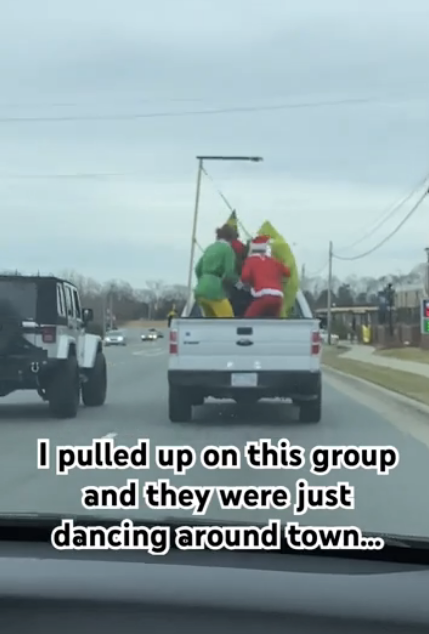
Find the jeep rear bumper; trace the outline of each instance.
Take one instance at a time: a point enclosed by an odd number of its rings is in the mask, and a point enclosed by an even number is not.
[[[33,382],[36,380],[36,376],[47,367],[49,362],[47,350],[36,348],[27,350],[23,353],[0,355],[0,382],[26,383],[27,381]]]

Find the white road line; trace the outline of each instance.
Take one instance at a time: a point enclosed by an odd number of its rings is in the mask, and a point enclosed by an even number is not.
[[[110,432],[112,433],[109,433],[102,437],[103,438],[109,439],[110,438],[115,438],[118,434],[114,432]]]
[[[136,351],[131,354],[134,356],[143,356],[148,357],[159,356],[167,353],[167,350],[159,349],[154,349],[152,350],[144,350]]]

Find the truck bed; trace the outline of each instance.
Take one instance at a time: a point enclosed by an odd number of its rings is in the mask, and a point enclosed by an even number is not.
[[[318,319],[310,319],[271,320],[265,319],[193,319],[186,318],[174,320],[171,326],[171,331],[174,338],[173,347],[177,351],[170,355],[169,370],[202,371],[206,370],[217,371],[227,370],[244,372],[249,371],[315,371],[320,369],[320,345],[316,348],[313,334],[319,331]]]
[[[191,419],[193,406],[203,405],[206,397],[234,399],[238,403],[254,403],[263,398],[288,398],[300,407],[300,419],[304,422],[319,422],[321,418],[321,344],[319,320],[314,319],[303,294],[299,291],[294,312],[295,319],[218,319],[183,317],[172,321],[170,329],[170,348],[168,374],[169,390],[169,417],[171,422],[185,422]]]

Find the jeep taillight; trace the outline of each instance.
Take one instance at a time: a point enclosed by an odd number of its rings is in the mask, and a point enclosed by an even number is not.
[[[170,330],[169,339],[169,353],[172,354],[178,354],[178,334],[177,330]]]
[[[51,344],[56,342],[56,328],[54,327],[43,327],[42,330],[42,339],[43,343]]]
[[[317,355],[320,353],[321,345],[321,337],[320,332],[313,332],[312,335],[312,339],[311,344],[312,342],[311,353],[313,355]]]

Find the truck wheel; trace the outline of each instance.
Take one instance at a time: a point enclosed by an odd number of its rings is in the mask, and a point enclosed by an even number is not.
[[[307,423],[318,423],[321,421],[322,413],[322,400],[321,393],[319,393],[316,400],[308,402],[301,404],[300,408],[299,417],[300,422]]]
[[[107,368],[105,356],[102,352],[98,352],[96,356],[93,368],[89,372],[87,381],[82,386],[82,399],[85,406],[90,407],[97,407],[101,406],[105,403],[107,391]]]
[[[76,357],[69,357],[67,360],[60,363],[55,375],[50,384],[48,390],[48,398],[49,408],[52,415],[59,419],[75,418],[78,411],[80,399],[80,383],[78,363]]]
[[[184,389],[169,386],[169,418],[171,423],[181,423],[190,422],[192,418],[192,404],[191,400]]]

